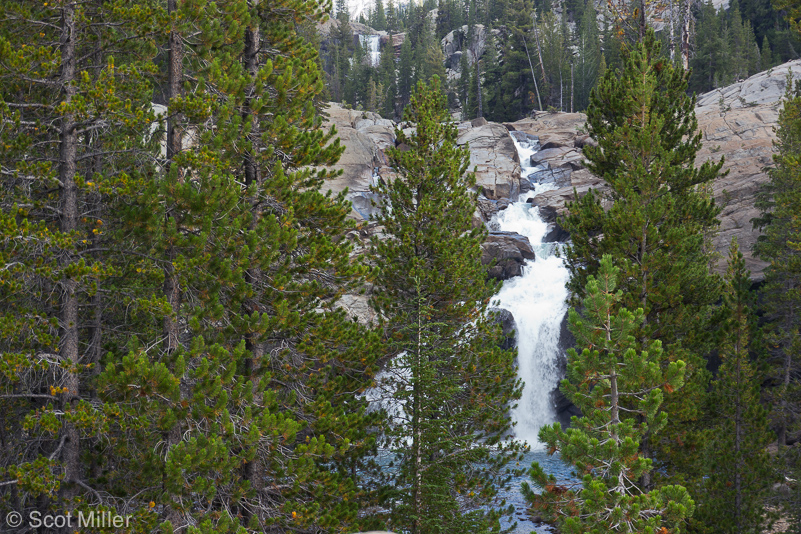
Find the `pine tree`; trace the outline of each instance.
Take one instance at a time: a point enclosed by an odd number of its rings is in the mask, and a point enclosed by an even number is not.
[[[708,376],[700,352],[704,350],[703,337],[710,307],[719,295],[719,280],[709,272],[710,257],[704,242],[704,234],[715,227],[718,208],[700,188],[716,177],[722,163],[706,163],[696,170],[693,165],[702,140],[696,131],[693,99],[686,95],[687,73],[659,55],[659,44],[650,29],[644,41],[623,47],[623,71],[608,70],[592,94],[587,112],[589,132],[600,146],[584,148],[589,170],[608,182],[611,191],[605,200],[592,191],[572,204],[561,225],[571,232],[572,243],[565,253],[575,305],[581,303],[588,276],[597,272],[599,258],[608,253],[617,258],[622,271],[621,286],[625,296],[623,303],[628,309],[644,308],[644,320],[634,335],[643,340],[662,340],[666,362],[681,359],[687,363],[687,385],[680,396],[668,396],[664,409],[670,413],[671,436],[679,437],[686,446],[693,446],[689,423],[696,417]],[[659,459],[674,468],[693,456],[678,449],[675,441],[645,442],[642,447],[663,449]]]
[[[388,4],[386,14],[387,27],[387,31],[391,33],[400,31],[400,27],[399,22],[398,15],[395,7],[394,0],[388,0]]]
[[[515,375],[514,352],[500,349],[499,332],[485,313],[495,287],[480,262],[481,246],[487,230],[470,225],[476,199],[473,174],[467,172],[469,154],[456,145],[456,126],[447,122],[447,109],[437,76],[429,86],[419,83],[405,117],[416,125],[411,136],[397,130],[398,140],[411,148],[407,151],[389,149],[388,155],[399,176],[394,181],[381,184],[374,190],[382,195],[383,213],[376,219],[384,228],[384,235],[372,241],[370,256],[377,269],[372,304],[385,320],[383,324],[387,365],[377,387],[397,404],[397,416],[389,421],[385,433],[387,443],[396,456],[399,468],[393,482],[394,493],[390,527],[417,534],[436,532],[500,532],[498,519],[509,511],[500,507],[496,492],[510,480],[507,465],[521,448],[507,437],[510,426],[508,406],[520,397],[520,384]]]
[[[121,273],[118,262],[126,256],[125,244],[113,241],[121,232],[120,214],[152,167],[150,127],[155,118],[150,109],[151,87],[147,81],[157,49],[147,35],[159,13],[149,1],[132,10],[128,2],[36,2],[0,1],[0,117],[2,124],[0,195],[2,230],[0,250],[0,325],[0,409],[3,419],[0,423],[0,509],[17,511],[27,518],[32,511],[46,514],[95,509],[118,512],[125,508],[124,475],[110,476],[106,467],[112,460],[101,454],[114,446],[108,427],[113,425],[118,410],[100,400],[96,380],[106,345],[121,335],[106,328],[105,308],[126,292],[118,282]],[[155,515],[143,510],[137,515],[142,529],[152,526]]]
[[[749,354],[757,327],[754,313],[756,301],[751,290],[750,276],[735,238],[731,243],[722,305],[716,323],[721,326],[719,344],[722,361],[709,398],[710,411],[713,423],[705,450],[707,473],[696,492],[698,509],[694,517],[695,530],[728,533],[763,533],[770,522],[765,506],[766,491],[770,487],[773,470],[765,447],[776,438],[769,429],[766,412],[760,403],[760,380]]]
[[[774,156],[775,166],[769,170],[769,181],[760,188],[755,205],[761,212],[761,216],[753,220],[754,226],[763,230],[754,247],[755,254],[769,264],[765,271],[765,280],[761,290],[762,315],[766,321],[765,338],[768,348],[766,387],[765,396],[769,406],[771,425],[777,430],[778,462],[779,471],[783,476],[797,481],[801,475],[801,454],[797,448],[786,447],[801,431],[801,382],[798,371],[801,366],[801,318],[801,226],[798,215],[801,205],[801,190],[799,186],[799,155],[801,151],[801,87],[793,87],[788,75],[785,103],[779,117],[777,135],[777,152]],[[795,483],[795,489],[781,499],[782,511],[790,522],[792,532],[801,532],[801,484]],[[790,17],[797,16],[797,9],[782,2]],[[796,32],[799,28],[790,18]]]
[[[696,39],[695,48],[696,52],[691,61],[692,72],[689,82],[689,88],[697,93],[708,92],[716,87],[716,76],[724,71],[726,58],[722,57],[727,47],[724,46],[720,16],[711,1],[707,1],[702,7],[697,23]]]
[[[586,109],[589,102],[590,91],[595,85],[599,77],[600,60],[602,56],[597,21],[597,16],[594,6],[590,5],[584,9],[580,24],[578,35],[578,51],[575,72],[575,110],[580,111]]]
[[[583,317],[574,309],[569,310],[569,326],[583,352],[568,350],[568,378],[562,382],[562,391],[582,411],[583,417],[573,417],[571,427],[564,431],[559,423],[542,427],[539,436],[551,454],[558,451],[562,460],[574,466],[582,481],[579,487],[569,488],[558,486],[554,475],[547,475],[536,462],[529,472],[542,493],[535,494],[527,483],[522,486],[524,495],[534,508],[559,525],[560,531],[572,534],[619,532],[680,532],[684,520],[693,514],[694,504],[682,486],[665,486],[657,490],[644,491],[638,481],[652,468],[652,462],[638,451],[640,442],[648,433],[652,439],[666,424],[667,414],[659,409],[663,399],[662,390],[677,391],[683,384],[685,366],[683,361],[671,362],[663,371],[661,342],[651,340],[646,347],[635,338],[637,327],[645,319],[642,308],[632,312],[621,306],[624,293],[616,288],[620,270],[614,266],[610,255],[603,255],[597,277],[589,276],[583,302]],[[640,423],[635,424],[634,418],[623,418],[624,413],[641,415]]]
[[[787,98],[779,117],[777,134],[778,140],[778,152],[774,157],[775,167],[769,171],[770,180],[760,189],[756,204],[763,214],[753,222],[764,231],[755,245],[755,252],[762,260],[770,263],[765,272],[765,282],[762,290],[764,311],[769,324],[766,338],[769,348],[770,362],[768,397],[770,403],[772,423],[778,428],[778,445],[783,448],[798,430],[801,419],[801,383],[798,379],[798,370],[801,363],[801,340],[799,336],[801,321],[801,229],[797,215],[801,206],[801,189],[799,185],[798,156],[801,151],[801,122],[798,118],[801,102],[797,87],[793,93],[788,82]]]
[[[509,35],[502,44],[501,56],[503,60],[500,82],[502,101],[494,106],[496,120],[517,120],[525,116],[529,111],[538,107],[533,69],[537,69],[536,76],[540,76],[540,64],[538,59],[536,39],[532,33],[532,22],[530,14],[533,9],[530,0],[508,0],[504,2],[503,20],[509,31]],[[503,110],[503,116],[497,111],[498,109]],[[539,86],[539,91],[543,93],[543,88]]]
[[[414,63],[414,55],[411,40],[407,34],[401,47],[398,70],[398,96],[401,110],[405,109],[410,100],[412,92],[415,74]]]
[[[381,31],[386,30],[387,24],[386,16],[384,9],[383,0],[376,0],[375,4],[375,8],[372,14],[371,21],[371,27],[376,30]]]
[[[394,47],[392,45],[392,35],[390,32],[389,41],[384,47],[381,53],[379,68],[379,74],[380,84],[384,89],[382,96],[383,106],[381,115],[386,118],[394,118],[396,113],[395,109],[397,98],[397,87],[396,68]]]
[[[762,42],[762,45],[760,49],[760,54],[759,69],[762,71],[769,69],[775,65],[772,52],[770,45],[768,36],[764,35]]]
[[[357,396],[371,381],[377,337],[336,309],[339,296],[360,287],[367,269],[354,260],[349,242],[340,238],[352,228],[344,195],[329,196],[319,190],[343,148],[321,127],[320,96],[323,86],[315,46],[303,38],[323,14],[317,2],[230,1],[218,4],[194,1],[126,2],[0,2],[0,105],[3,164],[0,293],[2,309],[0,507],[24,512],[107,511],[136,514],[133,527],[139,533],[193,527],[198,533],[380,527],[358,510],[377,501],[365,476],[376,439],[367,430],[377,424],[378,414],[366,414],[366,400]],[[167,103],[164,114],[151,111],[154,86]]]

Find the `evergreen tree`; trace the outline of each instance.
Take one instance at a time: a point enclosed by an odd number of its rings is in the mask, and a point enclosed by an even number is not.
[[[382,116],[386,118],[394,118],[396,114],[396,105],[398,88],[396,74],[395,52],[392,43],[392,35],[390,32],[389,41],[384,47],[381,54],[379,68],[379,76],[380,84],[383,88],[382,99]]]
[[[371,21],[371,27],[376,30],[381,31],[386,30],[387,22],[385,13],[384,9],[383,0],[376,0],[375,8],[372,14]]]
[[[321,126],[319,96],[323,86],[314,45],[302,37],[324,15],[317,3],[170,1],[165,5],[68,1],[57,6],[12,2],[2,4],[0,94],[4,128],[3,220],[10,230],[0,254],[8,268],[1,273],[4,329],[0,402],[13,416],[3,422],[1,482],[3,506],[27,512],[38,506],[43,512],[103,507],[137,515],[134,527],[142,533],[191,526],[200,532],[315,530],[380,526],[358,510],[376,502],[363,475],[376,440],[366,430],[377,423],[357,394],[370,383],[376,337],[335,308],[342,292],[357,290],[367,269],[353,260],[348,242],[339,238],[351,229],[345,197],[325,195],[319,190],[342,149]],[[151,110],[152,86],[147,82],[159,44],[166,50],[167,75],[155,78],[165,89],[168,110],[157,119]],[[27,52],[32,34],[43,39]],[[20,77],[21,72],[37,72],[41,79]]]
[[[773,54],[770,45],[768,36],[767,35],[763,37],[762,43],[762,47],[760,48],[760,52],[759,69],[762,71],[768,70],[775,65],[773,58]]]
[[[400,26],[397,12],[395,7],[394,0],[388,0],[388,4],[386,14],[387,27],[387,31],[391,33],[400,31],[401,27]]]
[[[731,242],[722,306],[716,322],[720,327],[719,353],[723,362],[714,381],[709,401],[713,423],[705,451],[708,472],[697,491],[698,510],[694,517],[695,530],[726,533],[763,533],[768,525],[769,516],[765,508],[766,493],[771,483],[772,469],[766,448],[775,437],[769,429],[765,410],[760,403],[760,380],[748,354],[757,328],[754,313],[755,299],[750,289],[751,283],[750,276],[735,238]]]
[[[337,28],[334,34],[335,45],[334,52],[334,70],[331,90],[333,99],[339,102],[345,102],[346,98],[347,82],[350,76],[350,71],[352,66],[350,61],[352,54],[354,37],[347,19],[347,5],[345,5],[337,15]]]
[[[403,110],[410,101],[414,80],[415,73],[414,64],[414,55],[411,40],[407,34],[401,46],[398,71],[398,94],[400,109]]]
[[[623,71],[608,70],[592,94],[587,112],[589,132],[600,146],[584,148],[589,170],[608,182],[610,190],[607,200],[592,191],[572,204],[561,224],[571,232],[572,242],[565,254],[571,277],[569,283],[576,305],[583,299],[587,277],[597,272],[599,258],[609,253],[618,259],[622,274],[623,304],[628,308],[642,307],[645,316],[635,335],[642,340],[662,340],[666,362],[681,359],[687,363],[687,385],[680,396],[668,396],[664,409],[671,414],[670,435],[687,446],[695,446],[691,433],[708,377],[699,351],[705,350],[703,336],[710,306],[718,299],[720,281],[709,272],[710,256],[704,241],[706,233],[717,225],[715,202],[698,189],[716,177],[723,162],[694,168],[695,156],[701,145],[694,113],[694,99],[686,95],[687,73],[659,55],[659,43],[649,29],[644,41],[623,47]],[[646,442],[642,444],[648,457],[651,446],[660,449],[659,459],[677,469],[692,456],[673,441]]]
[[[765,317],[769,322],[766,335],[770,358],[768,398],[770,404],[772,424],[778,429],[778,445],[783,448],[798,430],[801,419],[801,383],[798,372],[801,361],[801,251],[801,226],[797,215],[801,207],[801,192],[798,155],[801,151],[801,122],[798,117],[801,104],[798,88],[793,93],[788,82],[787,98],[779,117],[777,153],[774,157],[775,166],[769,172],[770,180],[759,190],[756,205],[763,213],[753,223],[763,231],[755,246],[755,253],[770,265],[765,269],[765,281],[762,292]]]
[[[710,91],[716,87],[716,74],[723,72],[726,67],[724,54],[727,49],[722,32],[721,17],[710,0],[702,5],[700,14],[696,24],[696,33],[695,54],[691,60],[692,73],[689,82],[689,89],[697,93],[702,93]]]
[[[109,452],[116,445],[109,427],[114,427],[119,408],[103,403],[96,380],[107,345],[127,334],[107,327],[106,307],[126,294],[119,262],[129,260],[119,215],[153,169],[149,129],[155,118],[150,108],[152,87],[148,82],[157,48],[148,33],[156,28],[163,13],[148,1],[132,9],[129,2],[37,2],[12,0],[0,2],[0,107],[2,172],[0,176],[0,263],[0,325],[0,412],[0,510],[20,512],[27,519],[34,510],[42,515],[104,509],[116,514],[127,509],[125,484],[138,476],[128,470],[120,472]],[[141,529],[152,528],[156,514],[134,505]]]
[[[384,228],[384,237],[372,240],[370,256],[377,268],[372,304],[384,319],[383,327],[387,353],[384,375],[377,387],[396,403],[396,417],[389,421],[385,433],[387,444],[396,456],[399,468],[394,477],[390,527],[415,534],[439,532],[500,532],[499,517],[510,512],[500,507],[498,489],[506,485],[512,472],[505,467],[520,452],[520,445],[507,438],[511,425],[507,407],[520,397],[520,382],[516,377],[513,351],[500,349],[501,334],[486,313],[487,305],[497,286],[489,280],[479,258],[486,229],[471,226],[476,199],[474,175],[467,172],[469,153],[456,145],[456,127],[447,121],[447,109],[437,76],[428,87],[420,82],[404,117],[416,125],[412,135],[397,131],[398,140],[411,148],[406,151],[390,148],[388,155],[399,176],[390,183],[382,183],[374,190],[382,196],[383,213],[376,219]]]
[[[588,104],[590,92],[599,78],[599,70],[602,53],[600,46],[600,39],[597,22],[597,16],[594,6],[590,5],[583,12],[578,32],[577,43],[578,51],[575,69],[575,110],[580,111],[585,110]]]
[[[541,65],[537,51],[537,40],[532,33],[532,22],[530,14],[533,9],[530,0],[508,0],[504,3],[503,20],[510,34],[502,44],[501,56],[503,60],[499,84],[502,101],[495,104],[494,108],[503,110],[503,116],[496,112],[495,116],[500,120],[513,121],[524,117],[529,111],[538,107],[534,76],[540,76]],[[532,72],[536,68],[537,74]],[[540,86],[539,91],[544,91]]]
[[[546,76],[539,85],[539,89],[542,96],[543,106],[561,111],[565,111],[565,103],[569,108],[570,90],[570,57],[568,49],[568,38],[566,27],[562,25],[554,12],[548,11],[538,21],[538,39],[542,48],[543,70]]]
[[[652,468],[652,462],[638,451],[640,442],[648,432],[652,438],[666,425],[667,413],[658,411],[663,399],[662,390],[675,391],[682,387],[685,368],[684,361],[671,362],[663,371],[661,342],[652,340],[645,350],[635,338],[637,327],[644,319],[643,309],[632,311],[622,307],[623,293],[616,288],[620,270],[613,266],[611,255],[603,255],[597,278],[589,275],[583,302],[583,318],[572,308],[569,313],[569,325],[579,347],[585,347],[580,355],[573,349],[568,350],[568,378],[562,382],[562,392],[585,414],[580,418],[573,416],[571,427],[564,431],[558,423],[542,427],[539,436],[551,455],[558,451],[562,460],[574,466],[582,481],[580,488],[567,488],[557,485],[554,475],[547,475],[536,462],[529,472],[542,493],[536,494],[524,482],[523,493],[534,508],[559,525],[560,531],[573,534],[619,532],[679,532],[685,519],[693,513],[694,503],[682,486],[667,486],[647,492],[640,486],[639,479]],[[622,416],[626,412],[641,415],[640,423]]]

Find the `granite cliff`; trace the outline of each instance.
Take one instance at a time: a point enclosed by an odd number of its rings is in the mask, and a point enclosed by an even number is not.
[[[758,186],[767,180],[766,168],[772,164],[774,131],[788,78],[801,79],[801,59],[771,69],[734,84],[699,96],[696,109],[703,145],[696,163],[725,157],[724,170],[730,171],[713,183],[712,190],[718,204],[723,207],[720,230],[712,241],[721,256],[716,268],[721,271],[725,268],[725,255],[732,237],[737,236],[754,280],[761,280],[765,264],[752,256],[750,249],[758,235],[749,221],[759,213],[753,206]],[[480,119],[458,124],[458,144],[469,144],[472,164],[476,167],[477,186],[481,195],[475,223],[487,222],[496,211],[530,189],[532,181],[553,180],[558,189],[529,198],[554,225],[555,240],[568,237],[555,226],[558,215],[565,213],[565,203],[573,199],[574,187],[580,196],[592,188],[603,190],[605,183],[583,168],[582,146],[593,142],[584,131],[585,116],[579,113],[542,113],[515,122],[500,124]],[[336,103],[328,106],[329,123],[335,125],[346,150],[337,166],[344,173],[327,185],[334,193],[348,188],[348,198],[354,203],[353,218],[367,220],[373,212],[369,187],[378,177],[391,179],[392,173],[383,150],[395,144],[394,123],[373,113],[344,109]],[[546,171],[520,179],[520,164],[511,136],[537,136],[541,149],[531,158],[547,167]],[[518,243],[523,258],[526,245],[513,235],[508,237],[509,243],[503,244],[504,236],[496,236],[491,248],[505,251],[505,257],[516,256],[506,249]],[[512,267],[499,277],[514,276],[518,270]]]

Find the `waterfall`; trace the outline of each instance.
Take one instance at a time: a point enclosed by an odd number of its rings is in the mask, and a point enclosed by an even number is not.
[[[360,45],[366,49],[370,65],[374,67],[380,63],[380,35],[359,35]]]
[[[516,322],[519,374],[524,383],[523,395],[512,415],[516,423],[515,432],[516,437],[527,442],[534,449],[541,447],[537,437],[540,427],[556,420],[550,393],[559,383],[559,340],[562,321],[567,310],[566,299],[568,295],[565,285],[570,275],[562,259],[553,255],[555,244],[543,242],[549,228],[539,215],[539,208],[526,203],[526,199],[556,187],[552,184],[532,184],[532,191],[520,195],[518,200],[494,217],[493,222],[500,230],[515,232],[528,238],[536,255],[536,260],[528,260],[521,276],[506,280],[497,296],[498,306],[511,312]],[[532,136],[525,139],[513,139],[520,158],[523,179],[539,168],[531,165],[530,156],[539,150],[539,142]]]

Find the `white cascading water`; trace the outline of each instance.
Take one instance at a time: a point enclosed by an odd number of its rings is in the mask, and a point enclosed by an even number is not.
[[[570,277],[562,259],[553,255],[554,244],[542,243],[549,229],[548,224],[541,219],[538,208],[527,203],[526,199],[553,188],[552,184],[532,184],[532,190],[519,196],[519,200],[497,214],[494,220],[500,230],[514,232],[528,238],[536,256],[536,260],[528,260],[521,276],[506,280],[497,296],[498,306],[512,312],[517,327],[518,373],[524,384],[522,397],[512,415],[516,423],[515,434],[517,438],[525,441],[534,449],[542,448],[537,437],[540,427],[556,420],[550,393],[559,383],[558,359],[560,350],[559,341],[562,321],[567,310],[566,299],[568,294],[565,285]],[[536,169],[530,163],[530,156],[540,148],[537,142],[520,142],[513,138],[520,160],[522,169],[521,176],[525,177]]]
[[[374,67],[378,65],[380,61],[380,35],[359,35],[360,43],[366,50],[370,65]]]

